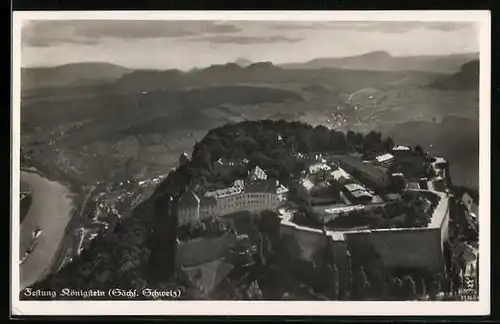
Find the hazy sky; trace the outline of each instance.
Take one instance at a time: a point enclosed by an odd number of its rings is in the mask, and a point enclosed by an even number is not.
[[[357,55],[372,51],[384,50],[395,56],[407,55],[446,54],[479,51],[477,26],[472,23],[448,22],[345,22],[227,21],[194,21],[58,20],[27,21],[22,28],[22,66],[43,66],[88,61],[108,62],[134,68],[177,69],[186,69],[230,62],[240,58],[245,58],[251,61],[270,61],[274,63],[301,62],[320,57],[336,57]]]

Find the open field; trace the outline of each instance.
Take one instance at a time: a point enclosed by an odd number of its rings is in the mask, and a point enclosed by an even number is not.
[[[42,164],[65,170],[84,183],[92,184],[96,181],[121,181],[132,178],[147,178],[167,172],[176,165],[180,153],[187,151],[211,129],[232,122],[262,119],[283,119],[289,121],[301,121],[315,125],[324,125],[335,129],[361,131],[377,130],[392,137],[397,143],[422,144],[434,154],[446,156],[450,161],[454,179],[460,184],[478,187],[478,95],[476,90],[442,90],[428,85],[451,75],[427,72],[342,70],[338,69],[304,70],[285,70],[271,65],[257,64],[254,68],[242,69],[230,65],[210,67],[195,73],[154,72],[140,71],[130,73],[115,82],[100,86],[59,87],[29,91],[29,97],[22,98],[22,144],[28,156]]]

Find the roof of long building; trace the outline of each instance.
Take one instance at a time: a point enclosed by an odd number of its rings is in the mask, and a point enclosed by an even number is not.
[[[370,164],[364,164],[358,159],[354,157],[344,156],[339,159],[341,165],[347,169],[356,169],[361,172],[372,177],[372,178],[383,179],[388,176],[387,170],[382,167],[376,165]]]
[[[377,162],[382,163],[390,160],[394,158],[395,157],[391,154],[389,153],[385,153],[387,154],[380,155],[376,157]]]
[[[355,197],[355,198],[368,197],[370,198],[374,196],[367,191],[365,190],[354,190],[356,191],[352,191],[349,193]]]
[[[348,191],[352,192],[358,190],[367,190],[363,186],[357,183],[349,183],[344,186]]]
[[[236,195],[242,193],[244,189],[243,187],[233,185],[233,186],[226,188],[213,191],[209,191],[205,193],[205,197],[215,197],[216,199]]]
[[[411,151],[411,148],[407,146],[399,145],[394,147],[391,149],[394,151]]]

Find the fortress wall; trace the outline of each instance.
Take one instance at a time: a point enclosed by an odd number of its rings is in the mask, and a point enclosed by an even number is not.
[[[213,261],[221,258],[225,253],[229,247],[235,246],[237,242],[236,237],[233,233],[229,232],[223,236],[217,237],[203,237],[181,242],[177,244],[176,265],[188,267]]]
[[[429,229],[424,228],[414,229],[397,229],[351,232],[345,233],[345,241],[334,241],[331,236],[325,236],[320,230],[299,226],[287,222],[280,224],[280,233],[284,244],[291,256],[309,262],[317,262],[325,257],[324,250],[327,247],[332,255],[333,261],[337,266],[341,276],[348,265],[349,261],[346,255],[347,250],[351,251],[353,267],[357,267],[368,260],[369,265],[399,268],[420,268],[432,272],[442,271],[444,264],[442,241],[447,230],[448,217],[446,217],[441,228]]]
[[[441,236],[441,229],[414,229],[390,231],[354,232],[346,235],[347,246],[352,250],[353,260],[361,256],[358,254],[368,253],[375,254],[385,267],[408,268],[421,268],[432,272],[441,271],[444,264]]]
[[[296,228],[294,224],[282,223],[280,226],[280,235],[286,248],[293,258],[294,257],[309,262],[314,262],[315,254],[323,252],[321,250],[325,248],[329,238],[323,234],[320,230],[302,227]]]

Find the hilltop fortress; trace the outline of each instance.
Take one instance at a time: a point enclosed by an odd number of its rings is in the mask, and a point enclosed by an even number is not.
[[[280,238],[290,257],[319,266],[328,260],[337,266],[341,277],[348,275],[348,267],[363,255],[380,266],[391,268],[419,269],[431,273],[441,273],[445,270],[444,243],[448,238],[449,208],[450,195],[444,180],[448,177],[448,163],[442,158],[425,157],[404,146],[395,146],[392,150],[365,161],[357,157],[347,155],[330,157],[319,155],[308,156],[298,153],[299,157],[307,161],[308,168],[303,172],[299,182],[310,195],[319,186],[339,188],[340,199],[336,204],[313,206],[314,215],[309,217],[312,224],[303,224],[297,219],[299,212],[286,187],[277,180],[272,180],[258,165],[248,171],[248,178],[235,180],[232,186],[212,191],[202,191],[188,190],[178,201],[178,216],[180,225],[244,211],[259,213],[265,210],[276,211],[280,220]],[[401,193],[418,200],[420,213],[427,215],[427,221],[401,224],[388,222],[383,224],[362,224],[363,214],[375,213],[401,200]],[[225,164],[219,159],[212,169],[219,175],[233,166],[233,162]],[[423,178],[414,175],[415,166],[422,169],[431,176]],[[396,163],[404,167],[397,173],[391,173],[391,166]],[[355,224],[339,226],[334,222],[344,220]],[[407,215],[393,217],[404,221]],[[402,184],[401,188],[395,188],[394,183]]]

